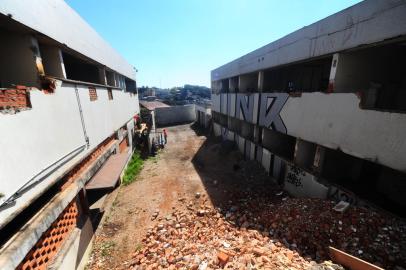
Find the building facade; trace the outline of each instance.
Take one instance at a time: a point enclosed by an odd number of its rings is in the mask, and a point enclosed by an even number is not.
[[[246,158],[259,161],[277,183],[282,185],[292,195],[346,200],[354,204],[372,204],[403,216],[406,208],[406,143],[406,77],[404,72],[406,56],[406,0],[380,1],[366,0],[288,35],[216,69],[211,72],[213,129],[216,135],[235,142]]]
[[[74,11],[63,0],[20,1],[6,0],[0,2],[0,128],[1,132],[0,179],[0,269],[77,269],[83,262],[83,257],[95,228],[92,223],[89,195],[96,188],[91,179],[112,159],[124,166],[131,154],[134,129],[134,116],[140,113],[134,68],[108,44]]]

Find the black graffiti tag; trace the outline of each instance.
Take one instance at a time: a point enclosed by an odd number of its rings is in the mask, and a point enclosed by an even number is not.
[[[302,181],[302,177],[306,176],[305,175],[305,174],[300,168],[293,166],[292,166],[288,172],[286,176],[286,181],[291,184],[297,187],[303,187]]]

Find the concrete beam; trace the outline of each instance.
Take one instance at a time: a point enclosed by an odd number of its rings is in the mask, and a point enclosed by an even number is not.
[[[366,0],[303,28],[239,58],[212,71],[211,76],[212,80],[217,80],[278,66],[325,55],[331,54],[348,49],[356,47],[379,42],[393,38],[406,35],[406,0],[381,1],[371,0]]]

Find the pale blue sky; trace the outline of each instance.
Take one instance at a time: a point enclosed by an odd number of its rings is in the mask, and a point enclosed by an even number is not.
[[[106,40],[133,65],[138,69],[137,80],[139,86],[144,85],[162,87],[182,86],[185,84],[210,85],[210,71],[249,52],[269,43],[291,32],[359,2],[359,0],[113,0],[65,0],[72,7]]]

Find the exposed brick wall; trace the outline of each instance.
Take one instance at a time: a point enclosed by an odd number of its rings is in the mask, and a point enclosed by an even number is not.
[[[89,87],[89,93],[90,101],[94,101],[97,100],[97,93],[96,88],[92,87]]]
[[[16,269],[19,270],[40,270],[47,269],[47,267],[52,261],[64,242],[77,225],[79,218],[79,211],[76,199],[74,199],[65,209],[42,236]]]
[[[17,89],[8,89],[0,90],[0,112],[7,113],[15,113],[22,110],[27,110],[25,109],[31,108],[30,98],[28,89],[24,87],[17,87]]]

